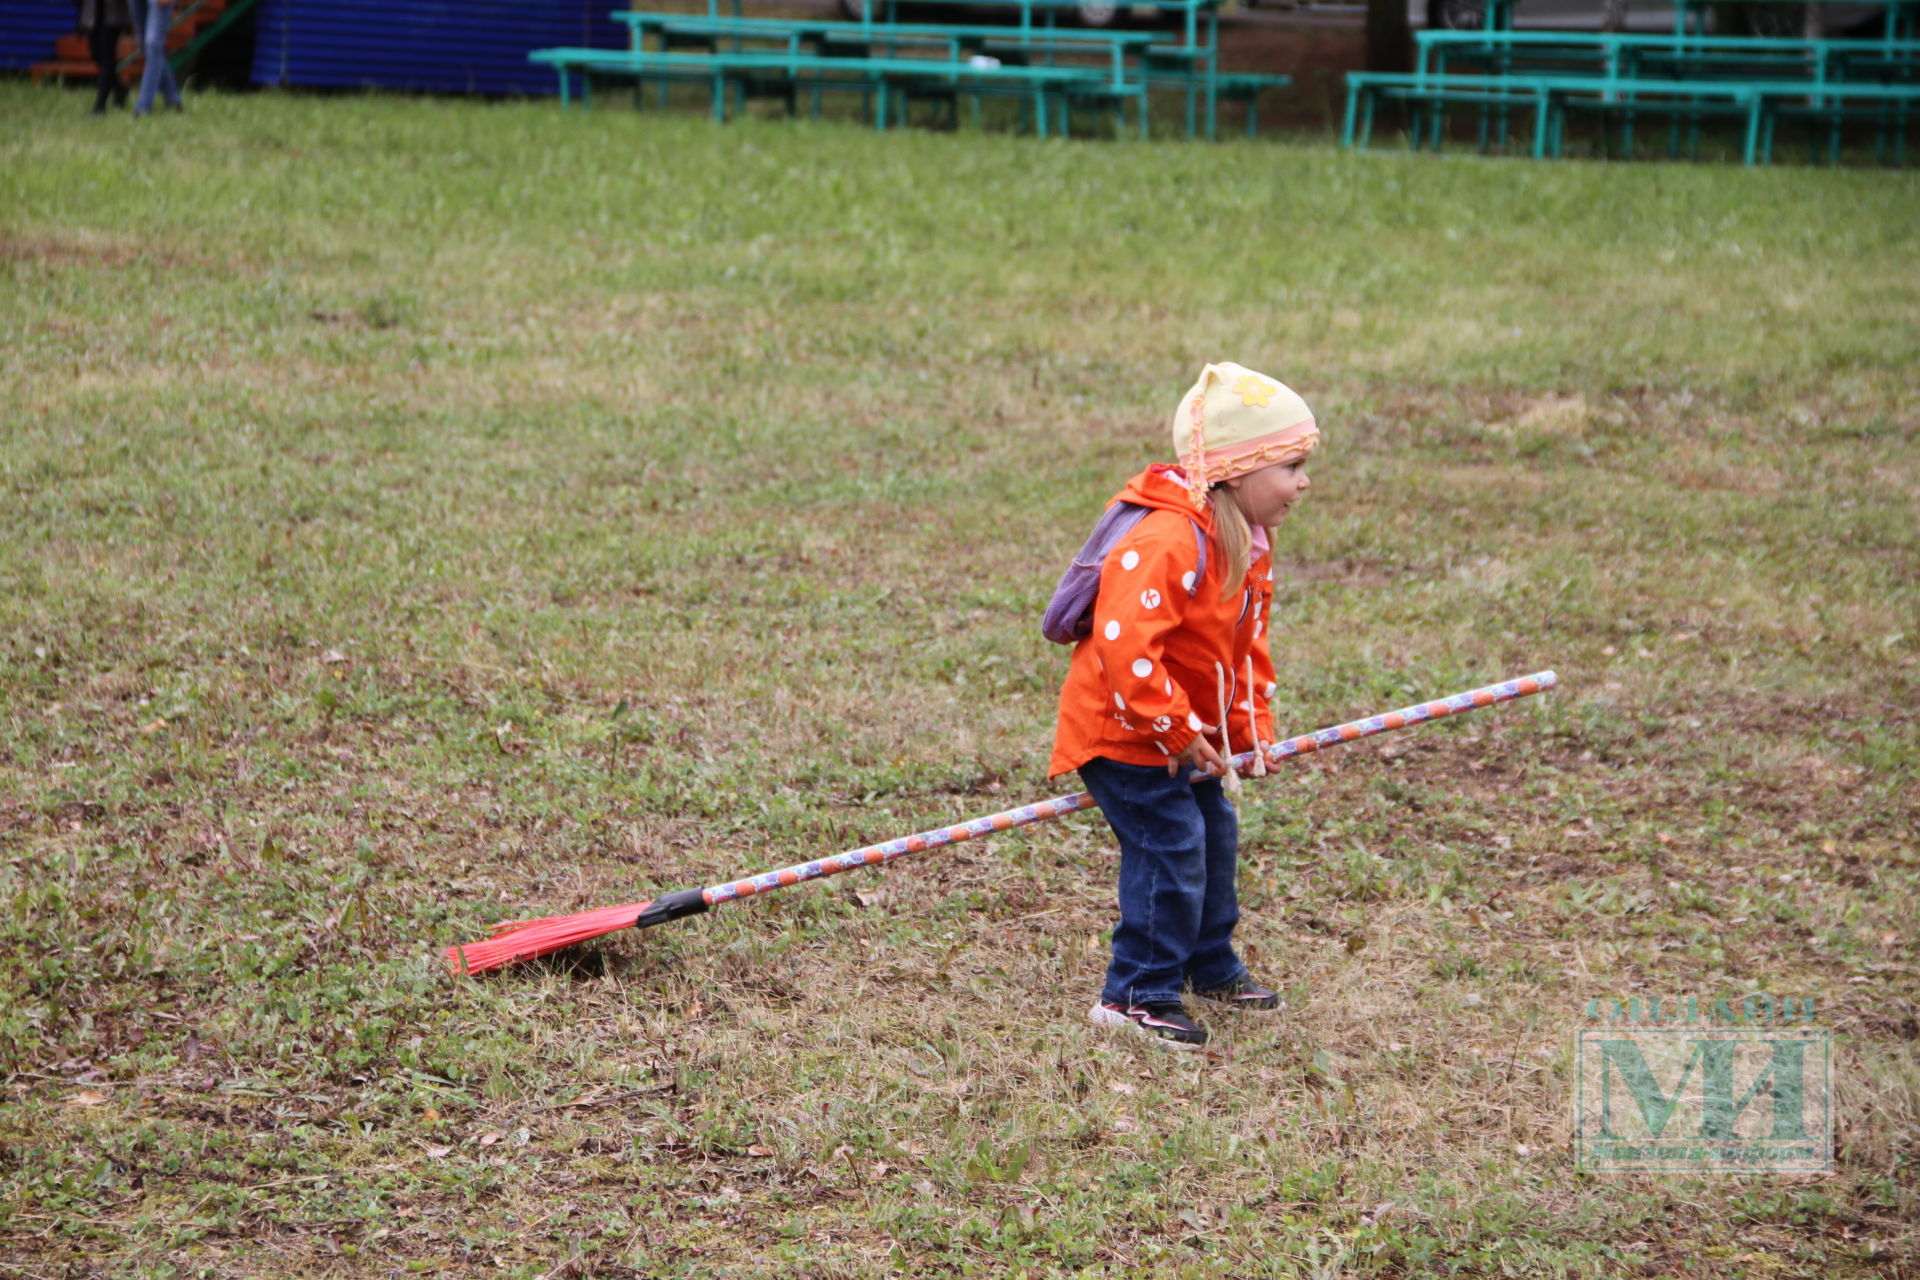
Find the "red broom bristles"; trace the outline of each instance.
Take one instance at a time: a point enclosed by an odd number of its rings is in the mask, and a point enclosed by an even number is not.
[[[478,973],[558,951],[577,943],[630,927],[650,902],[637,903],[598,909],[572,915],[496,924],[490,940],[445,948],[446,961],[453,972]]]

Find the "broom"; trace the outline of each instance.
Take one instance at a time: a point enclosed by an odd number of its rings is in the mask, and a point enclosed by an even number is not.
[[[446,961],[453,972],[479,973],[555,952],[577,943],[628,927],[645,928],[706,911],[720,904],[859,867],[877,865],[912,854],[1092,808],[1097,805],[1090,793],[1080,792],[758,875],[702,888],[683,889],[651,900],[573,914],[495,924],[491,940],[446,947]],[[1266,749],[1269,764],[1337,745],[1545,691],[1558,684],[1555,672],[1546,671],[1283,740]],[[1253,751],[1231,756],[1228,764],[1237,771],[1253,762]],[[1210,776],[1196,770],[1192,782]]]

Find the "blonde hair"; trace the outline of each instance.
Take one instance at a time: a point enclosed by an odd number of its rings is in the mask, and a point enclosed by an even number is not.
[[[1237,498],[1235,490],[1223,482],[1210,487],[1209,496],[1213,511],[1213,534],[1224,554],[1225,562],[1220,599],[1229,599],[1241,590],[1251,562],[1252,526]]]

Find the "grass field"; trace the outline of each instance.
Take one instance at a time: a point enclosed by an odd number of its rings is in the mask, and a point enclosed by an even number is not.
[[[0,1276],[464,1276],[1870,1277],[1920,1271],[1920,778],[1920,222],[1913,174],[1353,157],[1316,144],[1110,144],[600,113],[424,100],[200,96],[183,119],[90,121],[82,96],[0,84],[0,484]],[[447,975],[436,953],[499,920],[632,901],[1077,789],[1043,777],[1064,653],[1038,636],[1039,608],[1103,501],[1162,445],[1170,404],[1207,358],[1268,370],[1304,393],[1327,433],[1312,495],[1280,537],[1276,721],[1292,732],[1549,666],[1554,694],[1305,760],[1243,796],[1243,952],[1290,1000],[1279,1017],[1228,1024],[1198,1060],[1103,1037],[1082,1022],[1102,971],[1116,853],[1092,814],[825,882],[474,981]],[[1574,1033],[1590,998],[1807,995],[1837,1036],[1837,1169],[1827,1176],[1594,1175],[1569,1150]]]

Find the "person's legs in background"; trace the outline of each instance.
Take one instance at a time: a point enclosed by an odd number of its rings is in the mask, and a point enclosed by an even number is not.
[[[104,5],[101,5],[102,12],[89,33],[90,53],[98,69],[97,94],[92,110],[94,114],[105,114],[107,99],[111,96],[116,106],[124,106],[128,95],[126,87],[120,80],[118,70],[118,45],[121,28],[105,22]]]
[[[180,93],[166,56],[165,46],[173,11],[172,0],[132,0],[135,28],[141,40],[145,62],[139,97],[135,107],[135,115],[147,115],[151,110],[157,92],[169,106],[181,107]]]

